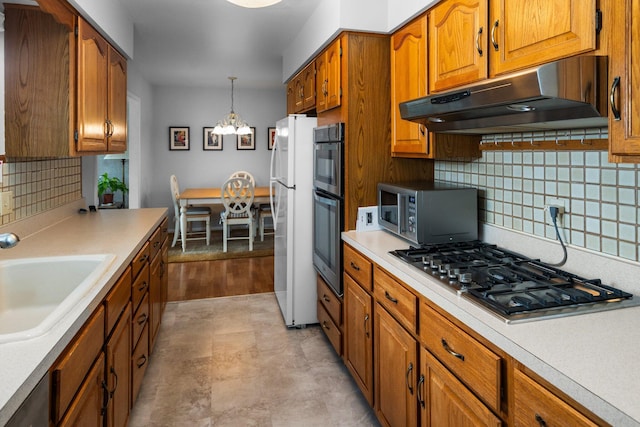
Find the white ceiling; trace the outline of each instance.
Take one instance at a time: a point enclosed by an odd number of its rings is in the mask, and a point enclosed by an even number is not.
[[[302,28],[321,0],[283,0],[279,4],[259,9],[246,9],[221,0],[121,0],[122,6],[128,11],[134,24],[134,64],[151,84],[161,85],[230,86],[228,76],[238,76],[235,88],[248,87],[264,88],[282,86],[282,54]]]

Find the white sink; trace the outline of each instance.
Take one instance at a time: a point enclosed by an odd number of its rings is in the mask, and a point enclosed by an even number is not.
[[[42,335],[49,331],[64,315],[70,311],[95,284],[116,257],[110,254],[99,254],[97,255],[82,255],[36,258],[28,258],[0,261],[0,343],[24,340]]]

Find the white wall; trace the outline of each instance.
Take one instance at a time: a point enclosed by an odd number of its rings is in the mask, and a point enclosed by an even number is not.
[[[237,170],[247,170],[254,175],[257,185],[268,185],[270,157],[271,152],[267,148],[267,127],[275,127],[275,122],[286,115],[286,95],[284,86],[280,89],[259,89],[243,90],[242,83],[239,79],[234,88],[234,110],[252,127],[256,128],[255,150],[236,150],[236,135],[228,135],[223,138],[223,151],[203,151],[203,127],[211,127],[230,111],[230,87],[225,89],[182,87],[153,87],[152,126],[150,146],[143,149],[144,160],[142,181],[149,191],[143,191],[148,197],[142,204],[147,207],[172,207],[172,201],[169,189],[169,176],[174,173],[178,178],[181,189],[189,187],[207,187],[220,186],[231,173]],[[170,126],[190,126],[190,151],[169,151],[169,130]]]
[[[123,53],[129,58],[133,58],[134,50],[134,32],[133,23],[126,12],[120,1],[90,0],[69,0],[69,3],[77,9],[88,21],[101,30],[103,35],[107,37],[114,45],[118,46]]]

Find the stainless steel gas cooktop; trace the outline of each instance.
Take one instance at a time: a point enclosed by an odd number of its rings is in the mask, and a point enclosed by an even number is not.
[[[425,245],[392,251],[391,253],[415,267],[436,278],[447,287],[490,311],[508,323],[513,323],[593,312],[638,305],[640,301],[631,294],[604,284],[598,279],[586,279],[531,258],[478,241]]]

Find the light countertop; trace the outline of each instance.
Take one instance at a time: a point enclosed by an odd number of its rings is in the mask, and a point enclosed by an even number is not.
[[[640,426],[640,365],[637,360],[640,346],[640,306],[602,312],[513,324],[508,324],[488,311],[461,297],[434,278],[403,262],[387,252],[408,247],[409,243],[384,231],[355,232],[350,231],[342,234],[343,240],[389,272],[532,370],[600,417],[615,426]],[[640,299],[639,268],[638,264],[570,248],[568,264],[563,269],[590,278],[602,278],[603,282],[630,292]],[[484,226],[483,240],[532,257],[558,257],[557,242],[548,241],[497,228]],[[599,267],[605,266],[598,275],[593,272]]]
[[[23,341],[0,344],[0,425],[4,425],[64,349],[93,311],[97,307],[137,253],[166,216],[166,208],[102,210],[96,212],[78,213],[78,209],[84,206],[84,202],[79,201],[24,221],[16,222],[0,228],[0,232],[15,232],[22,239],[16,247],[0,251],[0,260],[27,257],[41,257],[88,254],[112,254],[116,257],[97,282],[82,298],[79,303],[50,330],[42,336]]]

